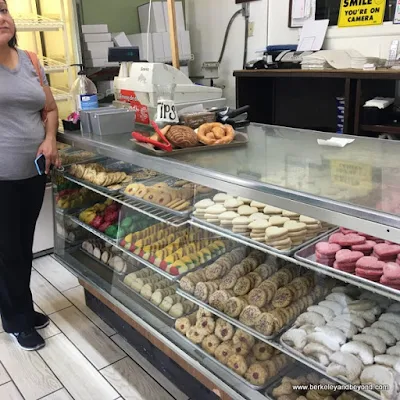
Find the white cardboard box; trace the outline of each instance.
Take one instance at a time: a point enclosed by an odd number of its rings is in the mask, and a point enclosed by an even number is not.
[[[109,32],[108,27],[108,25],[104,24],[98,24],[96,25],[82,25],[82,33],[85,34],[92,34],[103,33],[107,33]]]
[[[168,61],[168,55],[171,59],[171,52],[166,52],[164,41],[164,37],[167,33],[153,33],[152,36],[153,47],[154,57],[154,62],[159,62],[163,63]]]
[[[104,58],[106,59],[85,59],[84,62],[85,67],[94,68],[114,67],[119,67],[119,63],[118,62],[114,62],[112,63],[108,62],[108,58]]]
[[[115,47],[113,42],[111,41],[107,41],[105,42],[99,42],[85,43],[84,46],[84,50],[91,51],[106,51],[108,55],[108,49],[111,48]]]
[[[178,32],[186,30],[185,21],[184,15],[183,4],[181,1],[177,1],[176,3],[175,1],[175,5],[176,13],[175,11],[176,16],[177,30]],[[163,2],[164,11],[165,25],[167,29],[165,30],[169,31],[169,27],[168,8],[168,4],[167,2]]]
[[[165,25],[165,21],[164,10],[162,2],[153,2],[152,7],[150,29],[149,33],[161,33],[167,31],[167,26]],[[148,29],[149,4],[149,3],[143,5],[138,7],[140,27],[142,33],[147,33]]]
[[[180,60],[191,60],[191,51],[190,36],[190,32],[188,31],[180,31],[179,34],[179,40],[178,38],[179,46]]]
[[[152,34],[147,34],[143,33],[144,34],[138,34],[128,35],[128,39],[130,42],[132,46],[136,46],[139,47],[139,55],[141,60],[144,60],[150,62],[154,62],[153,41]],[[147,59],[147,44],[149,44],[149,59]],[[150,35],[149,42],[147,39],[149,35]]]
[[[84,40],[86,43],[99,42],[108,42],[112,41],[112,37],[111,33],[97,33],[95,34],[84,34]]]
[[[121,33],[112,34],[113,40],[115,44],[116,47],[130,47],[131,45],[131,44],[127,36],[124,32],[119,32]]]
[[[108,59],[108,48],[103,48],[101,49],[95,50],[89,51],[91,50],[84,50],[84,58],[87,59]]]

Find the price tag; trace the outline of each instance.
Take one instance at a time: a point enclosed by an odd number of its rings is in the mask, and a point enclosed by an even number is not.
[[[372,167],[368,165],[355,163],[351,163],[339,160],[331,160],[331,173],[332,183],[337,186],[342,187],[360,188],[370,190],[373,188],[373,184]]]
[[[162,100],[158,102],[157,113],[157,117],[156,121],[159,122],[174,123],[178,123],[179,121],[178,115],[174,102],[171,100]]]

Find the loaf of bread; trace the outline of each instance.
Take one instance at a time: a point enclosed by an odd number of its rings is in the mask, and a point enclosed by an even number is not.
[[[198,146],[199,144],[196,133],[190,128],[185,126],[172,126],[168,131],[167,138],[173,146],[180,148],[186,148]]]

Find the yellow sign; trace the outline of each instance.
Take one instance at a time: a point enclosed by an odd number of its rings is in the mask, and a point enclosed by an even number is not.
[[[373,25],[379,25],[383,24],[384,16],[385,14],[386,0],[341,0],[341,5],[338,24],[339,27],[349,27]]]
[[[337,160],[331,160],[331,175],[332,183],[336,186],[347,188],[345,187],[351,188],[369,190],[373,189],[373,184],[372,167],[369,165],[355,163],[351,163],[343,161]]]

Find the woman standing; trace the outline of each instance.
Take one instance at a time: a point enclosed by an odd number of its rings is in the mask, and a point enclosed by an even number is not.
[[[36,330],[46,327],[49,323],[48,317],[34,311],[30,284],[32,261],[32,251],[34,231],[43,201],[46,182],[46,176],[39,176],[34,165],[35,158],[42,154],[46,157],[46,173],[49,173],[51,164],[60,166],[56,144],[56,134],[58,126],[58,110],[42,68],[40,79],[30,58],[24,51],[17,49],[16,30],[14,22],[9,12],[6,0],[0,0],[0,185],[0,311],[4,330],[13,336],[22,348],[29,350],[36,350],[44,346],[45,342]],[[43,124],[41,111],[45,109],[47,113],[46,122]]]

